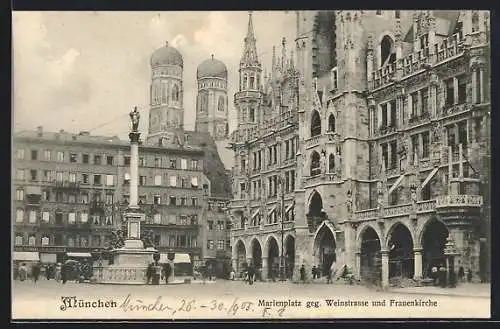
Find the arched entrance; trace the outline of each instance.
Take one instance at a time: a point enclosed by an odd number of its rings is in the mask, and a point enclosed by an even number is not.
[[[293,272],[295,263],[295,238],[290,235],[286,237],[285,244],[285,256],[286,278],[288,279],[292,279]]]
[[[380,256],[381,245],[379,237],[375,230],[371,227],[367,227],[363,232],[361,236],[361,240],[360,271],[360,275],[363,280],[371,282],[376,282],[381,280],[381,254]]]
[[[236,264],[237,268],[235,269],[238,274],[244,270],[245,270],[246,258],[246,250],[244,245],[242,241],[240,240],[239,240],[236,245],[236,256],[237,260]]]
[[[261,246],[258,240],[254,238],[251,244],[252,256],[254,268],[259,269],[262,267],[262,251]]]
[[[277,242],[275,238],[274,237],[270,237],[268,241],[268,278],[275,278],[278,276],[279,272],[279,247]]]
[[[315,262],[315,266],[320,269],[323,276],[327,274],[329,269],[336,260],[336,256],[335,252],[336,246],[335,238],[333,233],[329,227],[325,225],[323,225],[316,236],[315,243]]]
[[[396,277],[400,277],[413,278],[414,272],[414,265],[413,242],[411,234],[407,227],[400,223],[396,223],[393,227],[389,236],[389,241],[388,245],[389,253],[389,278]]]
[[[446,225],[436,219],[432,219],[426,226],[422,236],[423,258],[422,263],[423,261],[423,277],[429,277],[433,266],[439,267],[440,264],[445,264],[446,260],[444,254],[444,248],[449,232]]]

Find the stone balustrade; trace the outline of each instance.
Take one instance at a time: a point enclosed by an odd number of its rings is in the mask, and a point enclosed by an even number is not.
[[[246,205],[246,200],[242,199],[234,199],[232,200],[231,201],[231,208],[244,208]]]
[[[304,140],[305,149],[309,149],[319,145],[325,145],[333,143],[339,143],[340,141],[340,136],[338,133],[330,132],[325,133],[325,134],[312,137],[308,138]]]
[[[417,213],[428,212],[430,212],[435,211],[436,205],[436,200],[427,200],[425,201],[421,201],[417,202]]]
[[[390,217],[395,217],[409,215],[412,210],[412,204],[403,204],[401,205],[389,206],[384,209],[384,216],[385,218]]]
[[[436,201],[436,208],[449,207],[481,207],[483,203],[483,198],[479,195],[444,195],[438,197]]]
[[[429,45],[429,48],[421,49],[397,60],[395,62],[380,68],[372,72],[370,89],[376,89],[392,83],[398,71],[401,71],[399,78],[404,78],[422,70],[423,70],[426,65],[437,65],[463,52],[463,37],[459,32],[433,45]],[[432,48],[434,55],[431,55],[430,50]]]
[[[313,176],[308,176],[304,177],[305,179],[306,185],[309,186],[327,182],[330,182],[340,180],[340,175],[337,173],[322,173],[324,174],[320,174]]]
[[[373,209],[368,209],[359,211],[355,211],[355,216],[357,220],[361,220],[372,219],[377,218],[379,214],[378,209],[379,208],[371,208]]]
[[[105,267],[94,267],[93,269],[94,277],[97,283],[115,283],[140,284],[146,284],[146,266],[138,267],[114,267],[112,265]]]

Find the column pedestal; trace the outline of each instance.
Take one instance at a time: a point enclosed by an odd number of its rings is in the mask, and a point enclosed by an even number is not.
[[[416,249],[414,249],[414,280],[421,280],[423,276],[422,269],[422,249],[420,248]]]
[[[268,279],[268,257],[262,257],[262,266],[261,273],[263,281]]]
[[[356,279],[361,279],[361,252],[356,252],[355,257],[355,271]]]
[[[381,283],[383,291],[384,290],[388,289],[389,285],[389,253],[387,250],[383,250],[382,252],[381,250],[382,274],[382,278]]]

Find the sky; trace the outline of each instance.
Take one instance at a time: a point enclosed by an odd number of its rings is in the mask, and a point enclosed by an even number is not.
[[[150,73],[149,59],[154,50],[165,45],[166,40],[180,51],[184,58],[184,92],[185,130],[194,130],[196,95],[196,70],[198,65],[212,54],[228,66],[229,92],[229,109],[230,131],[235,128],[233,98],[238,82],[238,68],[248,24],[248,12],[13,12],[13,127],[15,131],[26,130],[35,130],[37,126],[43,126],[44,131],[58,131],[62,129],[69,132],[89,131],[96,135],[117,135],[125,139],[129,126],[128,113],[137,105],[141,113],[140,129],[147,134]],[[286,36],[288,53],[294,49],[295,23],[295,12],[282,12],[258,11],[252,13],[259,58],[264,68],[270,71],[273,44],[277,49],[277,53],[281,53],[281,39]]]

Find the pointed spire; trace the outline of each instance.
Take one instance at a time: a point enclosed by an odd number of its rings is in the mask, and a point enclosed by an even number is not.
[[[273,46],[272,55],[272,72],[274,72],[276,68],[276,48],[277,47]]]
[[[256,40],[254,35],[254,31],[252,19],[252,12],[249,12],[249,18],[247,34],[244,40],[244,49],[240,64],[253,65],[259,65],[256,47]]]
[[[286,39],[284,36],[282,39],[282,61],[281,59],[282,70],[285,69],[286,63],[287,63],[286,58]]]

